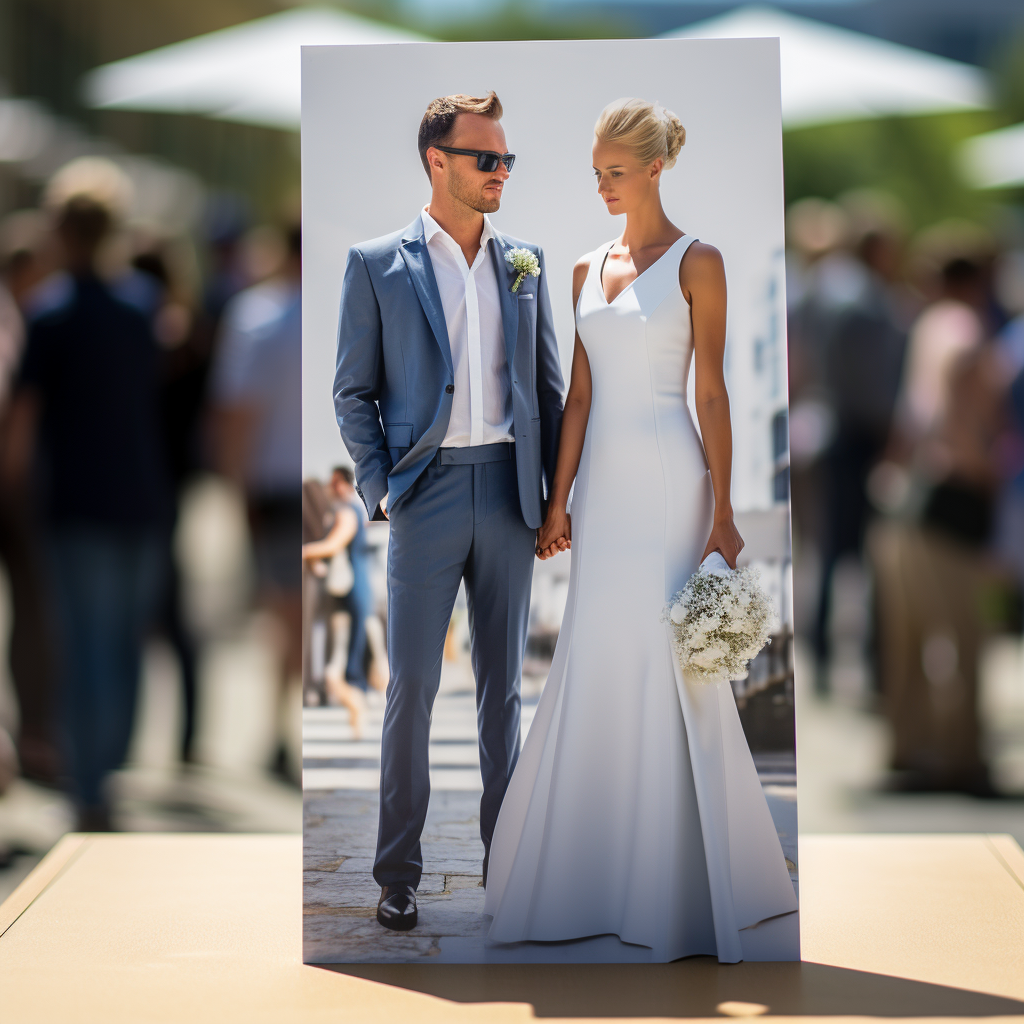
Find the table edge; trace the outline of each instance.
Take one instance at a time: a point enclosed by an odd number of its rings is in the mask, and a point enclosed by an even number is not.
[[[92,836],[87,833],[66,833],[15,889],[0,906],[0,939],[32,904],[80,853]]]
[[[1008,834],[990,834],[986,837],[994,854],[1004,868],[1014,879],[1024,891],[1024,851],[1013,836]]]

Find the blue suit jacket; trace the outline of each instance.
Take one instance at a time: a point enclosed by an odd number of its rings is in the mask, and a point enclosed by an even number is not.
[[[336,414],[343,440],[355,464],[356,488],[372,519],[384,518],[379,503],[389,494],[389,511],[397,506],[435,454],[446,433],[452,408],[453,364],[443,309],[419,216],[403,231],[356,245],[349,250],[342,290],[334,394]],[[545,498],[554,474],[563,404],[563,383],[547,288],[543,254],[538,247],[500,235],[488,243],[499,287],[506,354],[512,390],[513,424],[521,506],[526,525],[536,529],[543,522]],[[537,254],[542,269],[539,278],[525,277],[516,294],[511,291],[516,274],[503,258],[504,247],[527,247]]]

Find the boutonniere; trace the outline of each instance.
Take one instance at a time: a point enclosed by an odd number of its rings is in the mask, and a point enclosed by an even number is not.
[[[540,274],[540,267],[538,258],[533,252],[525,248],[512,248],[505,251],[504,258],[517,274],[511,289],[513,293],[517,292],[526,274],[537,278]]]

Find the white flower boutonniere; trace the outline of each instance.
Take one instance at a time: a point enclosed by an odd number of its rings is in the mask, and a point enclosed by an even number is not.
[[[528,274],[533,277],[538,277],[540,273],[539,261],[536,255],[526,248],[512,248],[505,251],[504,258],[518,274],[511,289],[513,293],[517,292],[524,278]]]

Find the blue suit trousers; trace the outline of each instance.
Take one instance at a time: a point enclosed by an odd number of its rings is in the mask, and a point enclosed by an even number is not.
[[[428,752],[431,712],[439,684],[444,643],[460,582],[466,583],[476,697],[483,796],[480,807],[480,834],[487,850],[500,806],[520,751],[520,676],[526,640],[536,532],[525,524],[520,504],[516,462],[512,443],[465,448],[442,448],[392,510],[388,565],[388,652],[391,670],[383,728],[379,830],[373,878],[381,885],[419,884],[422,868],[420,838],[426,815],[430,790]]]

